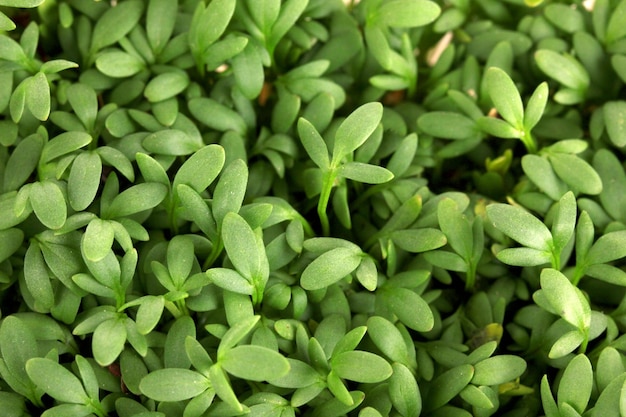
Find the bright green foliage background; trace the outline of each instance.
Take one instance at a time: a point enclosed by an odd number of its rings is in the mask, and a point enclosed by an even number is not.
[[[550,0],[0,0],[0,417],[227,417],[319,417],[626,416],[626,101],[626,0],[564,1]]]

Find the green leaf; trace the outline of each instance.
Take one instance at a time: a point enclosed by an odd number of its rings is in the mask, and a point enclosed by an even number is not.
[[[233,130],[241,135],[245,135],[247,130],[246,122],[240,114],[235,111],[212,99],[208,98],[195,98],[190,100],[188,104],[190,113],[199,121],[207,126],[220,131],[224,131]],[[210,3],[214,4],[215,2]]]
[[[35,75],[27,80],[25,95],[26,93],[25,104],[32,114],[39,120],[44,121],[48,119],[50,112],[51,105],[50,102],[50,87],[46,76],[43,72],[39,72]]]
[[[369,79],[370,83],[375,87],[383,90],[387,90],[391,91],[402,90],[409,88],[410,82],[405,78],[396,75],[388,74],[382,74],[374,76]]]
[[[625,367],[621,359],[621,355],[614,347],[604,347],[599,356],[597,364],[596,377],[599,391],[604,391],[612,381],[618,377],[626,371]]]
[[[407,417],[412,416],[419,416],[422,409],[422,398],[415,378],[408,367],[401,363],[392,363],[393,373],[389,380],[389,396],[394,408],[403,416]]]
[[[212,210],[216,221],[220,226],[227,213],[232,212],[237,213],[241,207],[245,195],[248,178],[248,169],[246,164],[242,159],[237,159],[230,163],[222,173],[218,181],[213,196],[213,205]]]
[[[53,74],[58,73],[67,69],[74,68],[78,68],[79,65],[71,61],[66,60],[62,59],[55,59],[46,62],[40,67],[40,71],[45,74]]]
[[[245,409],[239,401],[231,386],[227,376],[220,364],[214,364],[209,370],[212,387],[220,398],[231,407],[241,412]]]
[[[253,282],[259,279],[266,281],[269,274],[269,267],[265,251],[260,247],[256,235],[247,222],[239,215],[233,212],[226,214],[223,220],[222,232],[222,236],[225,248],[230,260],[233,264],[239,273]]]
[[[73,210],[78,211],[85,210],[94,200],[98,191],[100,183],[102,171],[102,163],[100,157],[97,153],[87,152],[78,155],[73,161],[68,180],[68,200]]]
[[[523,136],[523,131],[517,129],[506,121],[492,117],[484,116],[479,118],[476,122],[478,127],[484,132],[492,136],[509,139],[520,138]]]
[[[359,326],[349,331],[338,340],[332,349],[331,356],[334,356],[341,353],[354,350],[361,342],[367,331],[367,326]],[[337,318],[337,322],[345,321],[343,317],[338,314],[334,314],[326,317],[329,317]],[[320,338],[319,332],[316,332],[316,337]],[[341,333],[345,332],[342,325]]]
[[[539,67],[545,74],[571,89],[579,91],[585,91],[588,87],[590,82],[588,73],[582,65],[574,58],[570,55],[566,54],[561,54],[552,50],[546,49],[539,49],[535,54],[535,61]]]
[[[607,132],[612,143],[619,148],[626,146],[626,101],[609,101],[604,104],[603,109],[604,119]]]
[[[418,118],[418,126],[426,133],[433,136],[446,139],[460,140],[475,136],[478,132],[475,121],[468,117],[460,113],[439,111],[426,112]]]
[[[230,374],[246,380],[257,381],[266,381],[271,379],[280,378],[289,372],[289,362],[279,353],[275,351],[261,346],[251,345],[237,346],[224,352],[218,363]]]
[[[206,271],[206,274],[210,281],[219,287],[232,292],[240,294],[251,295],[253,294],[254,290],[252,283],[238,272],[231,269],[223,268],[212,268]]]
[[[393,372],[392,368],[386,360],[370,352],[357,350],[344,352],[334,356],[331,361],[331,368],[339,377],[358,382],[369,383],[380,382],[385,380],[390,377]]]
[[[356,271],[356,276],[358,280],[367,290],[372,291],[376,289],[378,281],[378,271],[374,260],[371,257],[367,256],[362,258],[362,260]]]
[[[154,208],[165,199],[168,192],[167,187],[162,184],[151,182],[135,185],[123,191],[114,198],[106,213],[108,218],[116,218],[128,216],[137,213]]]
[[[76,355],[75,360],[78,367],[81,378],[87,394],[92,400],[99,401],[99,384],[96,375],[92,366],[87,359],[80,355]]]
[[[44,147],[44,142],[42,136],[35,134],[27,137],[20,141],[13,150],[5,166],[5,172],[12,174],[10,175],[4,175],[3,186],[5,192],[19,189],[29,178],[37,166]]]
[[[121,78],[130,77],[146,69],[146,64],[142,58],[129,53],[116,50],[112,50],[98,55],[95,62],[96,68],[105,75],[114,78]]]
[[[463,389],[459,395],[465,401],[474,407],[481,409],[494,409],[494,403],[489,397],[486,391],[492,388],[485,386],[478,387],[470,384]]]
[[[114,230],[110,222],[96,218],[90,221],[83,236],[81,246],[81,250],[84,257],[91,261],[97,262],[105,258],[110,253],[114,238]]]
[[[392,172],[385,168],[379,166],[358,162],[349,162],[341,165],[339,172],[340,175],[346,178],[356,181],[369,184],[380,184],[391,181],[394,176]]]
[[[522,129],[524,122],[524,111],[522,101],[518,90],[513,81],[507,73],[498,67],[490,67],[487,71],[485,76],[486,88],[499,114],[510,124],[517,129]]]
[[[474,365],[474,375],[471,382],[476,385],[484,385],[489,386],[502,384],[514,380],[522,375],[526,369],[527,365],[525,360],[519,356],[511,355],[498,355],[481,361]]]
[[[206,234],[211,240],[217,239],[217,231],[215,222],[206,203],[197,192],[185,184],[181,184],[176,188],[177,195],[182,205],[184,212],[180,215],[196,223],[202,232]]]
[[[603,264],[622,258],[626,255],[626,231],[615,231],[602,235],[592,246],[587,253],[586,260],[586,264]]]
[[[447,241],[445,234],[438,229],[432,228],[422,228],[420,229],[410,229],[393,231],[390,236],[394,243],[400,248],[412,253],[417,253],[424,252],[439,248],[445,245]]]
[[[185,132],[175,129],[168,129],[152,133],[144,138],[141,145],[148,151],[156,154],[176,156],[188,155],[200,149],[201,144],[200,144],[192,137]]]
[[[198,6],[191,24],[189,35],[189,41],[192,51],[203,52],[223,34],[231,19],[236,5],[236,0],[215,0],[208,4],[206,8]]]
[[[185,341],[187,337],[196,338],[196,325],[193,319],[188,315],[182,315],[176,319],[170,327],[165,340],[163,355],[163,363],[166,368],[189,368],[191,363],[185,349]]]
[[[0,329],[0,351],[2,354],[2,359],[10,373],[24,385],[29,385],[29,379],[24,366],[29,359],[39,356],[35,334],[31,330],[25,321],[16,316],[8,316],[3,319]]]
[[[169,187],[169,178],[165,170],[161,164],[149,155],[142,153],[138,153],[136,156],[136,161],[140,171],[143,177],[146,182],[150,182],[159,183]]]
[[[338,375],[332,369],[328,374],[326,378],[326,384],[328,389],[335,398],[337,400],[346,405],[350,406],[354,404],[353,400],[348,389],[346,385]]]
[[[568,33],[573,33],[579,31],[584,31],[585,25],[583,14],[578,9],[572,8],[564,4],[551,4],[546,7],[544,12],[547,19],[556,26]]]
[[[552,307],[556,311],[568,322],[581,330],[588,329],[590,325],[591,317],[591,311],[588,303],[580,291],[560,272],[551,268],[547,268],[541,271],[540,280],[544,295]]]
[[[546,226],[538,219],[520,207],[503,204],[492,204],[487,207],[487,214],[489,219],[495,227],[508,236],[523,245],[541,251],[550,251],[552,247],[552,235]]]
[[[186,235],[177,235],[172,238],[168,245],[167,254],[167,264],[169,272],[173,282],[178,288],[182,287],[184,282],[190,274],[196,260],[194,246],[193,242],[190,236]]]
[[[547,102],[549,94],[549,88],[547,82],[543,82],[536,88],[527,103],[524,113],[524,120],[523,127],[525,131],[530,132],[537,124],[543,115]]]
[[[151,332],[156,326],[160,320],[164,306],[164,297],[160,296],[153,296],[149,295],[144,297],[137,311],[136,319],[137,329],[141,334],[145,335]]]
[[[59,157],[64,156],[82,148],[90,144],[93,139],[88,133],[75,131],[68,132],[65,132],[53,138],[45,145],[42,156],[42,162],[49,162]]]
[[[344,278],[355,270],[359,265],[361,261],[360,253],[350,248],[338,247],[324,253],[311,262],[302,273],[300,282],[303,289],[310,291],[325,288]]]
[[[389,288],[383,292],[382,298],[387,306],[399,319],[405,325],[414,330],[421,332],[427,332],[433,329],[434,323],[434,317],[429,305],[422,297],[413,291],[406,288]]]
[[[617,6],[612,12],[610,19],[608,21],[608,26],[606,27],[605,42],[608,44],[612,43],[618,40],[626,35],[626,6],[623,2],[619,2]]]
[[[543,192],[553,200],[558,200],[566,193],[568,189],[566,185],[562,180],[558,178],[547,158],[531,154],[527,154],[522,157],[521,161],[524,172],[533,183]]]
[[[540,389],[542,404],[547,417],[559,417],[561,414],[552,394],[547,376],[548,375],[544,375],[541,381],[541,387]]]
[[[576,223],[577,211],[577,204],[573,193],[570,191],[561,198],[558,204],[558,210],[554,219],[551,232],[556,250],[560,252],[567,244],[573,236]]]
[[[7,259],[17,251],[21,246],[23,242],[24,238],[24,234],[21,229],[13,228],[8,228],[10,229],[0,230],[0,263]]]
[[[213,365],[213,361],[201,343],[191,336],[187,336],[185,339],[185,351],[193,367],[195,368],[205,376],[209,374],[210,367]]]
[[[16,27],[15,23],[10,19],[4,13],[0,12],[0,30],[3,31],[11,31],[15,29]]]
[[[133,183],[135,179],[135,175],[133,166],[128,158],[120,151],[115,148],[108,146],[101,146],[95,151],[101,158],[103,162],[117,169],[123,175]]]
[[[123,349],[127,338],[127,331],[124,322],[118,318],[114,318],[102,322],[95,330],[93,334],[92,347],[94,358],[100,366],[108,366],[116,360]]]
[[[258,97],[264,85],[265,77],[260,47],[255,42],[251,40],[247,44],[243,51],[233,57],[232,61],[233,72],[236,84],[246,98],[251,100]],[[255,4],[263,2],[261,1],[252,3]]]
[[[231,35],[224,39],[220,40],[209,46],[202,57],[209,71],[213,71],[220,67],[224,63],[242,51],[246,46],[249,40],[249,38],[245,36]]]
[[[497,259],[506,264],[516,266],[537,266],[552,262],[552,256],[551,252],[523,247],[518,248],[510,248],[504,249],[496,253]]]
[[[169,401],[167,402],[181,401],[192,398],[211,388],[211,382],[203,375],[197,372],[186,369],[169,368],[154,371],[145,376],[141,381],[139,387],[142,393],[148,397],[158,401]]]
[[[406,28],[424,26],[434,21],[442,13],[440,8],[434,1],[420,0],[392,0],[382,4],[372,15],[368,16],[368,23],[373,24],[394,27]]]
[[[148,4],[146,16],[146,32],[147,38],[154,53],[157,55],[164,49],[174,30],[178,8],[178,0],[150,0]]]
[[[271,378],[267,381],[273,386],[285,388],[302,388],[307,387],[319,381],[321,377],[319,373],[307,363],[296,359],[287,358],[289,365],[289,371],[281,377],[275,378]]]
[[[185,184],[192,188],[199,193],[203,192],[217,177],[224,165],[225,155],[224,148],[218,145],[208,145],[193,153],[177,171],[172,187],[177,190],[179,184]]]
[[[453,200],[448,198],[443,198],[439,203],[437,213],[440,227],[446,236],[447,242],[453,249],[453,250],[464,258],[469,260],[473,251],[473,238],[471,225],[465,215],[459,211],[457,203]]]
[[[221,354],[235,346],[243,340],[245,336],[251,332],[259,321],[261,317],[258,315],[253,315],[243,320],[239,321],[230,328],[222,337],[218,350],[218,359],[221,358]]]
[[[594,383],[593,378],[593,372],[591,364],[586,355],[581,354],[576,356],[570,361],[565,370],[559,383],[557,394],[558,403],[560,407],[565,403],[572,406],[581,416],[586,409],[592,392]]]
[[[144,2],[139,0],[130,0],[119,3],[114,7],[108,8],[97,20],[92,33],[91,38],[90,53],[92,54],[105,47],[113,44],[119,41],[135,27],[143,14]]]
[[[395,325],[385,318],[378,316],[371,316],[367,322],[367,328],[369,336],[381,352],[394,362],[399,362],[405,364],[409,362],[409,354],[408,349],[401,333]]]
[[[382,119],[383,108],[381,104],[376,102],[372,102],[363,105],[359,107],[348,116],[339,126],[335,134],[335,140],[333,150],[333,156],[332,165],[337,166],[340,160],[361,146],[365,141],[374,131]]]
[[[602,181],[603,187],[599,197],[602,206],[611,217],[622,220],[626,219],[626,197],[620,191],[626,187],[626,174],[622,168],[621,162],[614,153],[605,149],[600,149],[595,154],[593,160],[593,166],[598,173]]]
[[[573,190],[587,194],[596,195],[601,193],[603,186],[601,178],[591,165],[576,155],[561,153],[549,154],[549,159],[556,174]]]
[[[67,369],[53,360],[46,358],[31,358],[26,364],[26,371],[33,382],[41,389],[58,401],[67,403],[82,404],[86,403],[89,399],[79,379]]]
[[[364,32],[366,42],[368,49],[383,68],[387,70],[391,70],[392,50],[382,27],[371,25],[366,25]]]
[[[96,93],[93,88],[85,84],[76,83],[68,87],[67,92],[67,97],[70,104],[76,115],[88,131],[91,131],[95,126],[98,110],[98,101]]]
[[[177,71],[171,71],[160,74],[150,80],[144,90],[144,96],[151,102],[159,102],[175,96],[184,91],[188,86],[190,82],[189,77],[186,72],[175,70]]]
[[[438,376],[431,384],[427,395],[424,396],[425,400],[425,410],[434,410],[446,404],[462,391],[472,379],[474,375],[474,369],[472,365],[464,364],[448,370]]]
[[[271,32],[268,38],[268,43],[271,45],[277,45],[279,41],[294,25],[306,8],[309,2],[308,0],[286,0],[281,4],[279,16],[272,27]]]
[[[311,159],[320,169],[325,170],[329,169],[330,165],[330,161],[328,153],[328,149],[324,140],[313,125],[307,120],[303,118],[300,118],[297,125],[298,133],[302,143],[306,151]]]
[[[0,5],[5,6],[17,8],[33,8],[38,6],[42,4],[45,0],[0,0]]]
[[[65,198],[62,191],[56,183],[51,181],[45,181],[43,182],[36,182],[31,185],[29,197],[31,205],[35,214],[43,225],[51,229],[60,229],[65,223],[67,215],[67,208]]]

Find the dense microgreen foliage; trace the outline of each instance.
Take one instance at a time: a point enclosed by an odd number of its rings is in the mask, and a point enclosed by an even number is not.
[[[0,417],[206,417],[249,415],[263,417],[615,416],[626,415],[626,172],[622,158],[626,144],[626,0],[110,0],[0,0]]]

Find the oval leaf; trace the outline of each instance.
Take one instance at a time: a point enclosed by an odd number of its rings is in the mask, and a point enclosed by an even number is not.
[[[550,251],[552,246],[552,236],[549,229],[537,218],[520,207],[503,204],[492,204],[487,207],[487,214],[493,225],[506,235],[523,245],[541,251]]]
[[[349,115],[340,125],[335,134],[335,141],[333,151],[333,164],[335,165],[343,158],[358,148],[374,131],[380,122],[383,112],[382,104],[375,102],[362,105]]]
[[[387,361],[375,354],[370,352],[356,350],[352,351],[343,352],[333,357],[331,361],[331,365],[332,369],[339,377],[353,381],[367,383],[373,383],[383,381],[390,377],[393,372],[392,368]]]
[[[513,81],[507,73],[498,67],[492,67],[487,70],[485,82],[487,90],[498,112],[502,117],[506,121],[517,129],[522,129],[524,121],[523,106],[519,92]]]
[[[526,369],[526,363],[524,359],[518,356],[510,355],[499,355],[484,360],[477,363],[474,368],[474,376],[471,381],[474,385],[484,385],[489,386],[502,384],[513,380],[521,376]]]
[[[155,207],[164,200],[168,192],[167,187],[159,183],[150,182],[135,185],[117,195],[113,200],[107,211],[108,217],[115,218],[123,217],[151,209]]]
[[[94,200],[98,191],[101,179],[102,169],[102,161],[98,154],[89,152],[85,152],[78,155],[72,164],[68,181],[68,200],[72,208],[76,211],[81,211],[86,209]]]
[[[140,382],[139,387],[142,393],[148,397],[158,401],[182,401],[197,396],[206,390],[211,386],[210,381],[203,375],[197,372],[186,369],[171,368],[157,370],[148,374]]]
[[[301,286],[306,290],[313,290],[325,288],[335,283],[354,271],[359,265],[361,261],[361,257],[359,253],[350,248],[339,247],[324,253],[310,263],[303,272],[301,278]]]
[[[67,369],[53,360],[46,358],[32,358],[26,364],[26,371],[33,382],[41,389],[56,400],[67,403],[82,404],[86,403],[89,399],[79,379]]]
[[[237,346],[223,353],[219,361],[220,365],[230,374],[243,379],[254,381],[265,381],[273,379],[281,378],[289,372],[289,361],[279,353],[266,347],[252,345],[245,345],[241,346]]]
[[[107,366],[114,362],[122,351],[126,340],[127,334],[126,328],[123,322],[119,318],[114,318],[103,322],[96,328],[93,334],[92,347],[94,358],[101,366]]]
[[[43,182],[36,182],[31,185],[29,198],[34,212],[43,225],[51,229],[59,229],[64,225],[67,217],[67,208],[65,198],[61,190],[57,184],[51,181],[45,181]]]

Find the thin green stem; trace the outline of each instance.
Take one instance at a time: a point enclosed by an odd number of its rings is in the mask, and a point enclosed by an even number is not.
[[[521,139],[525,146],[529,154],[536,154],[537,152],[537,147],[536,142],[532,134],[529,130],[527,132],[525,129],[524,133],[520,139]]]
[[[573,276],[571,280],[572,284],[577,287],[580,281],[584,275],[586,267],[582,267],[578,265],[577,264],[574,270]]]
[[[211,253],[207,259],[205,261],[203,265],[203,269],[205,270],[212,266],[213,264],[221,253],[223,249],[223,243],[220,237],[221,233],[222,232],[218,232],[218,239],[215,243],[214,241]]]
[[[469,260],[468,265],[468,269],[466,275],[465,289],[468,291],[473,291],[475,287],[476,281],[476,272],[477,266],[475,262]]]
[[[322,232],[324,236],[329,236],[330,232],[329,220],[326,212],[328,205],[332,189],[335,179],[336,175],[335,170],[331,167],[324,175],[322,186],[317,208],[318,215],[322,226]]]
[[[560,250],[554,249],[553,247],[551,259],[552,257],[551,265],[552,263],[552,268],[558,271],[560,271],[561,267],[561,261]]]

